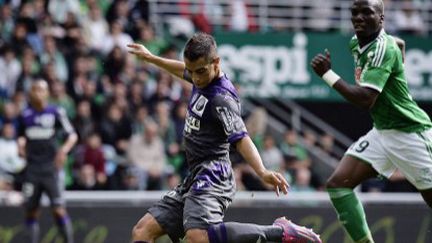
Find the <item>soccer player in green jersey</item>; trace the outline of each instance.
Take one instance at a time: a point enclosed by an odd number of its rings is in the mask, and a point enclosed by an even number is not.
[[[355,33],[350,42],[350,49],[353,55],[355,64],[355,84],[349,84],[331,69],[331,61],[329,52],[316,55],[311,62],[312,69],[325,81],[342,95],[348,101],[361,108],[369,110],[373,120],[373,128],[350,147],[347,151],[336,169],[327,182],[327,188],[332,202],[338,214],[339,219],[354,242],[374,242],[367,224],[365,215],[362,205],[353,192],[354,188],[366,179],[374,177],[380,174],[388,178],[398,168],[405,176],[421,193],[426,203],[432,208],[432,123],[428,116],[412,99],[408,91],[407,81],[405,76],[402,53],[393,37],[385,33],[383,28],[384,16],[384,6],[382,0],[355,0],[352,5],[351,12],[351,18]]]

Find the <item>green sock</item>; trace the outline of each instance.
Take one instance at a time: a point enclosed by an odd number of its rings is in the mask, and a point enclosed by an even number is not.
[[[337,212],[339,220],[342,224],[354,242],[361,242],[374,243],[373,239],[367,224],[365,213],[363,207],[361,203],[356,196],[352,189],[348,188],[329,188],[327,190],[334,207]]]

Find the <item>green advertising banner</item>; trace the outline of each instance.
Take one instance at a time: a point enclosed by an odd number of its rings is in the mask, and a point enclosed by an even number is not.
[[[354,63],[348,48],[348,43],[351,36],[338,33],[267,33],[263,34],[241,33],[224,33],[215,35],[218,45],[219,53],[222,59],[222,67],[224,72],[228,74],[235,83],[239,84],[242,94],[249,96],[271,97],[276,96],[294,99],[309,100],[342,101],[342,97],[328,86],[312,72],[309,64],[314,55],[328,49],[332,58],[332,67],[341,77],[352,83],[354,79]],[[413,97],[418,100],[432,101],[432,62],[431,39],[422,39],[411,37],[403,37],[407,42],[406,63],[406,72]]]

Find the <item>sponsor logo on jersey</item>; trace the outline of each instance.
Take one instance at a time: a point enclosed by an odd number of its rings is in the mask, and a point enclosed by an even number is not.
[[[184,131],[191,134],[192,130],[199,131],[200,129],[200,120],[197,118],[189,114],[189,112],[187,112],[187,115],[185,121]]]
[[[54,135],[55,131],[53,128],[36,127],[35,126],[27,128],[25,132],[27,137],[30,139],[49,139]]]
[[[201,95],[197,100],[193,106],[192,109],[193,113],[200,117],[202,117],[203,114],[206,106],[208,102],[208,99],[204,96]]]
[[[362,68],[360,67],[356,67],[355,70],[355,80],[358,85],[360,82],[362,72]]]
[[[36,123],[37,123],[44,127],[53,127],[55,122],[55,116],[52,114],[42,114],[42,115],[35,118]]]

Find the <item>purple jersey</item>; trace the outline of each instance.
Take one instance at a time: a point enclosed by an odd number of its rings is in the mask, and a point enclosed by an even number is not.
[[[48,106],[42,111],[38,111],[31,107],[29,107],[22,112],[19,118],[19,125],[18,132],[19,136],[25,137],[27,142],[26,145],[26,153],[28,165],[27,168],[28,172],[33,173],[42,173],[54,171],[54,160],[57,150],[57,138],[58,131],[62,130],[68,134],[74,133],[74,130],[66,115],[64,109],[53,106]]]
[[[202,162],[222,158],[228,158],[230,144],[234,143],[247,135],[246,127],[241,117],[241,109],[240,100],[236,90],[232,83],[224,74],[210,83],[206,88],[199,89],[194,86],[189,104],[183,133],[186,156],[189,165],[193,166]]]

